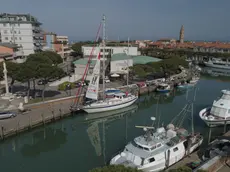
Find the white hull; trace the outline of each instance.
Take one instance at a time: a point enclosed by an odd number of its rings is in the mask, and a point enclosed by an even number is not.
[[[214,127],[224,125],[226,124],[224,123],[229,124],[230,124],[230,121],[226,121],[223,119],[208,119],[207,116],[209,113],[211,108],[209,107],[210,108],[205,108],[200,111],[199,114],[200,118],[204,121],[206,125],[210,127]]]
[[[211,63],[208,62],[204,62],[204,65],[208,67],[216,68],[225,69],[229,69],[230,71],[230,66],[224,65],[218,65]]]
[[[121,103],[116,105],[117,104],[111,105],[109,104],[102,107],[103,106],[97,107],[83,107],[83,110],[87,112],[88,113],[95,113],[109,111],[115,110],[127,107],[133,104],[138,98],[137,96],[134,96],[133,99],[132,99],[129,101]]]
[[[178,162],[184,158],[188,155],[195,151],[195,150],[202,144],[203,140],[202,138],[200,141],[195,144],[191,146],[190,151],[181,151],[181,153],[176,156],[171,156],[169,160],[169,165],[170,163],[169,167]],[[166,163],[166,159],[163,159],[156,164],[155,165],[149,166],[150,164],[146,166],[145,165],[141,167],[138,168],[138,170],[141,170],[145,172],[158,172],[163,170],[167,168]],[[110,162],[111,165],[115,164],[117,163],[115,163],[117,159],[121,158],[121,154],[119,154],[115,156]],[[174,148],[178,146],[179,145],[175,145]],[[164,152],[163,154],[165,154]]]

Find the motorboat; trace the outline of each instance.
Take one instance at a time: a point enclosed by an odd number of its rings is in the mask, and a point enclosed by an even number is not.
[[[173,124],[169,124],[167,127],[163,127],[157,128],[154,132],[154,127],[145,127],[146,134],[135,138],[134,140],[126,145],[123,151],[111,159],[110,164],[113,165],[123,165],[129,167],[136,168],[145,172],[156,172],[161,171],[167,168],[176,163],[192,152],[196,149],[202,144],[203,138],[199,133],[193,134],[189,134],[187,130],[180,128],[175,127]]]
[[[160,83],[162,84],[159,84],[156,90],[158,92],[162,93],[166,93],[171,91],[171,86],[170,85],[165,83]]]
[[[201,110],[199,113],[200,118],[210,127],[212,127],[226,124],[230,124],[230,91],[228,90],[222,90],[222,95],[218,100],[214,100],[212,107],[208,107]]]

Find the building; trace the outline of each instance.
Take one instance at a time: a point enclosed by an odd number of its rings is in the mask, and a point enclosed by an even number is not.
[[[128,67],[132,67],[133,65],[133,60],[131,56],[129,56],[125,53],[120,53],[118,54],[114,54],[111,56],[110,69],[110,73],[113,74],[126,74],[128,70],[127,71]]]
[[[179,40],[182,45],[184,42],[184,27],[183,24],[180,30],[180,35]]]
[[[113,55],[114,54],[127,53],[132,56],[136,56],[139,55],[138,52],[138,48],[137,46],[133,47],[135,46],[130,47],[126,46],[106,46],[105,49],[105,58],[106,58]],[[93,45],[86,45],[82,46],[83,57],[84,56],[86,57],[91,55],[91,52],[93,48]],[[102,51],[103,53],[103,48],[98,46],[95,46],[94,50],[92,54],[95,58],[100,50],[101,53]]]
[[[26,56],[42,49],[43,43],[43,36],[41,26],[40,28],[41,24],[34,16],[32,16],[29,14],[11,14],[4,13],[0,14],[0,42],[5,43],[12,43],[16,44],[21,47],[25,56]]]
[[[80,59],[73,62],[73,63],[75,66],[75,75],[83,75],[87,64],[88,63],[88,59]],[[90,66],[89,67],[88,74],[91,74],[96,63],[96,60],[91,60]]]
[[[69,36],[58,36],[60,35],[56,36],[57,43],[58,42],[66,44],[69,44],[68,37]]]
[[[55,33],[51,32],[46,32],[48,33],[44,33],[44,43],[43,50],[48,50],[55,51],[55,43],[57,40],[56,36],[57,36]]]
[[[16,44],[4,43],[0,43],[0,62],[5,61],[3,60],[17,62],[17,63],[21,63],[25,61],[25,57],[24,59],[23,56],[20,46],[19,48]]]

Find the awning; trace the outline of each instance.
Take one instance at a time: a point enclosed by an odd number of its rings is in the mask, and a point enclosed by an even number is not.
[[[120,75],[115,73],[110,76],[112,77],[119,77]]]

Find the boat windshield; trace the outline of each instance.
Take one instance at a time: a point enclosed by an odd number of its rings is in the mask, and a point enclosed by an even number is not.
[[[211,109],[211,112],[210,113],[216,116],[223,117],[227,116],[226,115],[227,109],[215,106],[214,105]]]
[[[133,141],[131,142],[133,146],[137,148],[146,150],[147,151],[151,151],[149,149],[140,145],[139,145],[135,143],[137,142]]]
[[[228,94],[223,94],[221,98],[221,99],[230,100],[230,95]]]

